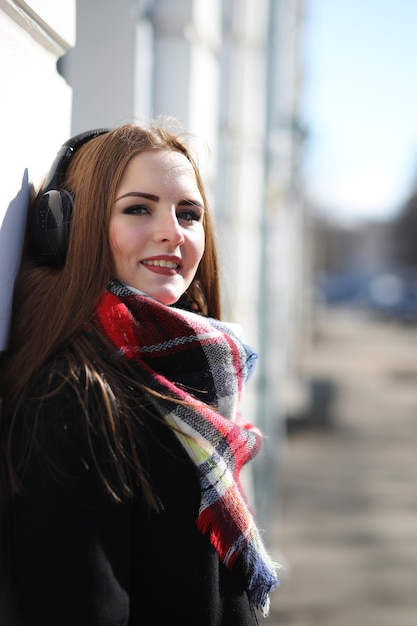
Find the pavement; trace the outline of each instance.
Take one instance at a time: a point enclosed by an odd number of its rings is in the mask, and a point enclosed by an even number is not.
[[[281,472],[277,506],[267,526],[269,543],[274,554],[282,553],[288,564],[288,579],[272,594],[270,617],[259,622],[269,626],[417,626],[417,326],[401,326],[391,322],[373,320],[354,311],[322,312],[317,319],[313,341],[306,348],[302,357],[302,372],[306,380],[319,381],[322,389],[322,410],[290,421],[285,446],[279,446]]]

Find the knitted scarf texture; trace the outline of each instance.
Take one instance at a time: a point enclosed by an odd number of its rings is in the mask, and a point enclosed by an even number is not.
[[[170,425],[195,466],[199,478],[201,497],[197,526],[203,534],[207,533],[222,562],[244,580],[249,597],[265,617],[269,613],[269,592],[279,585],[277,571],[280,566],[272,562],[265,549],[239,480],[240,469],[258,452],[261,445],[261,432],[244,420],[238,409],[241,397],[257,356],[249,347],[244,344],[227,324],[186,311],[166,306],[145,295],[139,295],[118,281],[112,281],[103,295],[96,310],[95,322],[116,348],[121,357],[131,360],[139,370],[144,383],[168,399],[151,397],[156,410]]]

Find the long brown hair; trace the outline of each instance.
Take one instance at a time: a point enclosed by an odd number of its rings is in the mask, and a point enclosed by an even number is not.
[[[121,380],[130,377],[130,373],[118,371],[101,358],[93,344],[86,342],[83,330],[93,314],[96,304],[113,274],[113,266],[108,237],[110,217],[118,185],[129,160],[138,153],[151,150],[173,150],[183,153],[193,165],[199,189],[206,207],[208,203],[200,173],[185,136],[173,131],[164,122],[147,126],[132,124],[124,125],[92,139],[77,150],[60,185],[75,196],[67,255],[64,265],[57,267],[42,266],[31,253],[30,233],[27,234],[21,267],[15,286],[12,325],[9,347],[0,370],[0,380],[3,405],[1,444],[9,463],[9,474],[13,476],[12,457],[10,453],[11,435],[19,404],[24,402],[28,382],[44,363],[58,352],[62,352],[67,360],[69,373],[83,363],[87,382],[101,380],[104,371],[107,383],[100,386],[103,399],[107,408],[107,415],[96,418],[103,420],[102,428],[112,449],[120,443],[113,440],[119,431],[114,426],[115,414],[114,390],[120,386]],[[220,318],[220,303],[218,262],[212,220],[208,209],[204,215],[205,250],[196,275],[187,293],[189,301],[196,303],[201,313]],[[130,453],[135,456],[133,437],[130,432]],[[132,464],[141,470],[139,460],[135,457]],[[116,466],[118,473],[124,473],[122,466]]]

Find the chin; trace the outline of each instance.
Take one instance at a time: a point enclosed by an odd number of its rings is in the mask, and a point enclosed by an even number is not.
[[[164,293],[148,294],[150,295],[156,300],[161,303],[167,306],[169,306],[177,302],[181,297],[183,293],[184,292],[181,292],[177,294],[168,293]]]

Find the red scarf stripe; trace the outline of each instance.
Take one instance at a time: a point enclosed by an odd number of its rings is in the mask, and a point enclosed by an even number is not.
[[[99,303],[96,312],[99,319],[100,323],[106,334],[115,346],[120,347],[120,349],[126,357],[133,358],[133,352],[132,347],[137,345],[136,337],[134,331],[134,320],[132,315],[124,303],[122,303],[118,297],[106,291]]]

